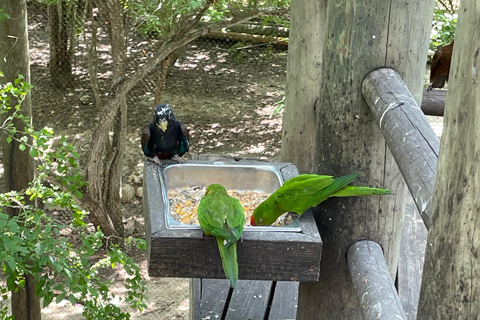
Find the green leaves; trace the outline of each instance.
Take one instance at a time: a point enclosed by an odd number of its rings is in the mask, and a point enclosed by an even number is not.
[[[430,49],[434,50],[440,46],[444,46],[449,44],[453,41],[455,33],[457,22],[457,17],[456,11],[458,10],[458,6],[450,7],[445,7],[440,3],[437,2],[435,7],[433,20],[432,25]]]
[[[135,262],[117,246],[104,247],[104,234],[99,230],[91,232],[84,220],[88,213],[79,207],[76,200],[82,197],[81,189],[87,185],[80,171],[78,161],[79,155],[65,137],[55,137],[52,128],[36,130],[30,123],[30,119],[20,114],[20,105],[31,86],[23,82],[23,77],[19,77],[14,83],[0,84],[0,113],[11,113],[0,126],[0,130],[7,134],[6,140],[10,143],[15,143],[21,151],[28,151],[38,162],[37,177],[32,181],[27,189],[21,192],[11,191],[0,195],[0,266],[6,282],[0,284],[0,293],[3,299],[7,292],[24,287],[26,276],[31,276],[36,284],[35,290],[38,296],[43,299],[43,307],[67,298],[72,304],[81,301],[84,306],[83,315],[88,319],[129,319],[130,315],[112,303],[114,294],[109,291],[110,282],[99,275],[101,269],[124,267],[128,275],[125,284],[127,292],[123,300],[136,309],[142,310],[147,306],[143,303],[145,288],[139,269]],[[71,219],[61,222],[56,220],[41,209],[30,204],[33,200],[52,206],[60,206]],[[126,246],[136,245],[144,248],[144,240],[127,240]],[[8,207],[17,209],[18,215],[11,217],[3,211]],[[6,308],[0,306],[0,319],[8,319]],[[25,129],[21,131],[15,128],[14,121],[22,121]],[[15,96],[19,102],[13,109],[9,104]],[[79,243],[70,241],[77,238],[81,239]]]

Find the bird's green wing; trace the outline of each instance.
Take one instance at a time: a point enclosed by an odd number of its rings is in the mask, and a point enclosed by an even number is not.
[[[243,210],[238,200],[230,197],[226,192],[212,192],[209,195],[202,198],[197,211],[200,224],[202,228],[207,235],[212,235],[226,239],[231,243],[237,241],[241,236],[245,221]]]
[[[300,175],[299,177],[304,176],[308,176],[303,179],[299,179],[288,184],[286,188],[281,187],[276,193],[275,201],[282,210],[301,214],[311,207],[315,206],[327,199],[333,194],[353,181],[357,178],[358,174],[352,174],[335,178],[331,176],[317,175]]]
[[[237,241],[239,240],[242,234],[245,223],[245,217],[244,213],[243,208],[238,200],[229,196],[229,204],[230,208],[228,211],[226,219],[227,219],[227,224],[231,231],[234,235]]]

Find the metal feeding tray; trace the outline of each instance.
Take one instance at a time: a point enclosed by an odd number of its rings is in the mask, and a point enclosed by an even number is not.
[[[270,193],[278,189],[285,180],[298,175],[298,169],[291,163],[269,163],[257,161],[212,161],[206,160],[188,160],[186,164],[179,165],[171,162],[163,162],[159,165],[149,161],[145,161],[143,188],[143,208],[145,220],[145,234],[147,245],[148,272],[151,277],[168,277],[224,279],[225,276],[215,236],[205,236],[199,226],[184,224],[175,220],[170,213],[167,189],[196,186],[203,187],[216,182],[231,190],[255,190]],[[245,227],[242,238],[237,243],[237,258],[239,270],[239,279],[254,280],[286,281],[290,280],[307,282],[318,281],[322,246],[322,241],[311,210],[307,210],[294,224],[280,227]]]
[[[170,202],[168,198],[168,190],[196,186],[203,188],[215,183],[223,185],[227,190],[252,191],[265,193],[270,195],[280,187],[284,182],[280,171],[277,167],[268,165],[228,165],[221,163],[212,164],[186,164],[172,165],[159,169],[161,188],[165,206],[164,214],[167,228],[172,229],[200,229],[200,225],[195,225],[185,224],[174,219],[171,214],[170,206]],[[298,216],[295,215],[291,224],[283,226],[246,226],[243,232],[257,231],[276,232],[301,232],[301,228],[298,220]]]

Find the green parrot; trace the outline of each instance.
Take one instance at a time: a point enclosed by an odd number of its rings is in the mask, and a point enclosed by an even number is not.
[[[235,288],[238,278],[237,247],[236,243],[241,237],[245,223],[245,218],[243,208],[238,200],[228,195],[226,190],[222,185],[216,184],[212,184],[206,188],[205,196],[201,200],[197,212],[200,225],[206,235],[213,235],[216,237],[224,271],[226,276],[230,281],[231,287]]]
[[[262,225],[269,225],[275,222],[278,217],[286,212],[293,212],[301,215],[309,208],[317,205],[330,197],[342,197],[391,194],[390,190],[386,189],[352,186],[347,186],[358,177],[357,173],[335,178],[327,175],[303,174],[287,180],[279,189],[272,194],[255,209],[251,219],[251,226]]]

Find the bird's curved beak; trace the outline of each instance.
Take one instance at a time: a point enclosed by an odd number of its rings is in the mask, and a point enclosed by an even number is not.
[[[166,131],[168,125],[168,121],[165,119],[161,120],[160,119],[158,126],[159,124],[160,129],[164,132]]]
[[[255,221],[253,216],[251,216],[250,226],[251,225],[252,226],[256,226]]]

